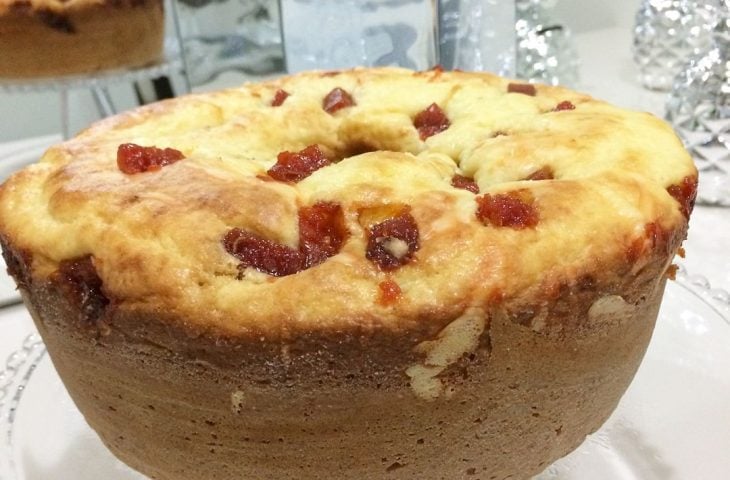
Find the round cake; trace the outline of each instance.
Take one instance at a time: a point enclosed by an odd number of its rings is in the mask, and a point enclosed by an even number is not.
[[[87,73],[123,67],[140,67],[158,60],[162,54],[164,21],[162,0],[0,0],[0,78],[32,78]]]
[[[306,73],[223,91],[183,97],[147,106],[97,123],[73,139],[48,150],[40,162],[12,176],[0,189],[0,237],[5,258],[69,393],[92,428],[118,458],[151,478],[173,480],[264,478],[287,479],[525,479],[575,448],[607,419],[632,379],[650,339],[671,262],[685,237],[695,195],[697,171],[670,127],[652,115],[623,110],[567,89],[519,83],[487,74],[382,68]]]

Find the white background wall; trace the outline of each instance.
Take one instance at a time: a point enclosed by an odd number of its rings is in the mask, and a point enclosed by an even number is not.
[[[31,93],[0,93],[0,142],[61,132],[61,123],[59,95],[53,92]],[[611,1],[591,0],[560,0],[555,8],[556,18],[571,28],[575,34],[596,29],[618,27],[625,28],[629,36],[633,20],[633,16],[641,0],[615,0]],[[96,109],[91,96],[88,91],[76,90],[70,94],[71,114],[71,124],[74,131],[97,119]],[[110,88],[118,111],[135,106],[135,97],[130,85],[121,84]],[[238,83],[238,79],[234,77],[226,80],[230,83]]]

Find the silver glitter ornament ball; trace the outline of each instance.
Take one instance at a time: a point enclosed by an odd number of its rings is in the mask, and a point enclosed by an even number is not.
[[[567,27],[554,19],[551,11],[556,4],[556,0],[516,0],[516,32],[517,36],[516,73],[517,77],[534,82],[574,86],[578,81],[579,60],[570,31]]]
[[[639,80],[647,88],[654,90],[667,91],[671,88],[674,77],[678,74],[690,55],[704,51],[711,43],[711,31],[717,20],[717,15],[721,0],[643,0],[636,15],[633,44],[633,57],[639,69]]]
[[[666,118],[670,121],[692,155],[695,161],[700,174],[699,181],[698,202],[730,206],[730,0],[725,0],[718,15],[719,20],[712,35],[712,45],[706,51],[691,59],[684,71],[677,76],[667,104]]]

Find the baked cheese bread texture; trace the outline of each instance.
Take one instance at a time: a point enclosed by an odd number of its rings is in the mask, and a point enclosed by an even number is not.
[[[188,96],[143,107],[94,124],[76,138],[49,149],[40,162],[14,175],[0,189],[0,231],[4,255],[63,379],[86,419],[117,456],[152,479],[300,478],[528,478],[573,449],[608,417],[633,377],[649,341],[672,260],[685,237],[696,191],[697,171],[669,125],[648,114],[624,110],[564,88],[524,84],[488,74],[379,68],[305,73],[223,91]]]

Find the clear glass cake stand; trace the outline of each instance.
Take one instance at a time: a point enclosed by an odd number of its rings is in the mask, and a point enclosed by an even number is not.
[[[100,117],[106,117],[116,113],[108,88],[114,84],[127,83],[152,79],[178,71],[182,70],[180,50],[176,40],[166,41],[163,57],[157,62],[140,68],[107,70],[81,75],[73,75],[33,79],[16,79],[0,78],[0,93],[25,93],[49,91],[58,92],[60,99],[60,113],[63,139],[70,138],[69,116],[70,112],[69,95],[70,91],[77,89],[86,89],[90,91],[94,99]]]

